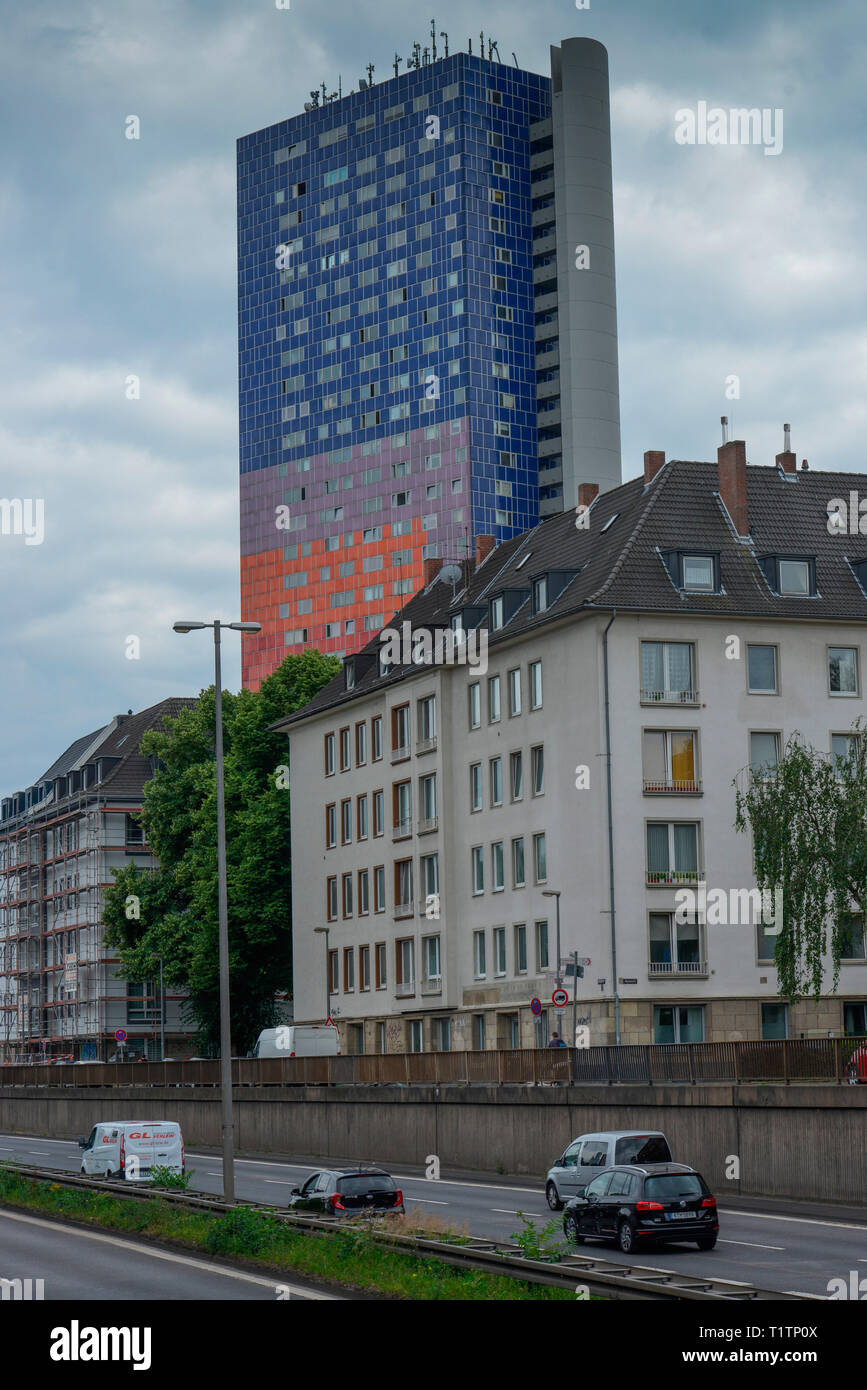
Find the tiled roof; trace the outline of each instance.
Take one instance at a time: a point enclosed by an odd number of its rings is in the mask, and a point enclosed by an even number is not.
[[[91,746],[102,731],[102,728],[97,730],[74,741],[36,781],[40,782],[47,781],[67,774],[70,769],[75,767],[79,758],[83,755],[87,748]]]
[[[847,561],[867,558],[867,537],[829,534],[827,503],[834,497],[847,498],[852,489],[867,499],[867,475],[820,471],[784,472],[776,466],[746,466],[750,538],[739,538],[719,496],[717,463],[671,460],[648,485],[641,477],[597,496],[590,510],[588,529],[579,529],[573,511],[552,515],[531,530],[496,547],[452,601],[452,585],[438,580],[413,597],[387,626],[394,629],[409,621],[413,628],[446,628],[457,607],[486,602],[506,587],[527,589],[527,600],[502,630],[488,632],[489,649],[515,636],[598,607],[641,612],[849,622],[867,621],[867,600]],[[419,666],[400,667],[381,677],[377,660],[347,692],[341,672],[302,709],[273,727],[284,730],[301,720],[419,672]],[[721,593],[684,592],[675,586],[659,553],[668,549],[720,554]],[[771,591],[756,558],[770,553],[815,558],[817,596],[778,596]],[[531,579],[552,569],[579,569],[579,573],[543,614],[533,615],[530,601]],[[379,635],[362,650],[379,654]]]
[[[140,752],[140,744],[145,733],[153,729],[162,729],[164,719],[177,717],[181,709],[194,707],[198,700],[191,698],[169,697],[156,705],[124,718],[119,726],[113,730],[92,754],[92,759],[120,756],[121,760],[107,775],[99,785],[102,792],[113,799],[127,798],[137,802],[141,800],[144,785],[153,775],[149,759]]]

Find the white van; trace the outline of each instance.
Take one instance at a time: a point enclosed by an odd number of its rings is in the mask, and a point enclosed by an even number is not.
[[[339,1033],[336,1025],[286,1025],[262,1030],[253,1049],[253,1056],[257,1058],[274,1058],[328,1056],[340,1055]]]
[[[79,1139],[82,1151],[80,1174],[110,1178],[149,1179],[152,1166],[165,1167],[178,1174],[185,1171],[184,1145],[180,1125],[175,1122],[156,1121],[150,1122],[110,1121],[97,1124],[87,1139]]]

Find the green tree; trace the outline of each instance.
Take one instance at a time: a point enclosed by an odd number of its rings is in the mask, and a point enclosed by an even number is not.
[[[805,744],[797,733],[788,740],[776,768],[757,777],[745,769],[735,781],[737,830],[752,833],[755,874],[759,889],[782,890],[782,923],[778,922],[775,955],[780,996],[793,1000],[811,993],[818,999],[823,989],[824,962],[829,953],[833,971],[832,990],[837,988],[840,961],[848,936],[847,918],[867,910],[867,750],[858,721],[854,728],[846,758],[836,758]]]
[[[159,865],[152,874],[130,866],[115,872],[115,883],[105,892],[105,942],[118,950],[124,979],[157,979],[162,956],[165,984],[188,993],[187,1016],[197,1026],[200,1049],[216,1051],[219,1035],[219,992],[215,729],[215,690],[203,690],[196,705],[145,736],[141,751],[153,760],[155,771],[145,790],[141,819]],[[291,988],[291,869],[287,739],[268,730],[270,724],[304,706],[339,670],[338,659],[311,650],[287,658],[256,692],[223,693],[231,1017],[233,1052],[246,1052],[262,1028],[275,1023],[274,994]]]

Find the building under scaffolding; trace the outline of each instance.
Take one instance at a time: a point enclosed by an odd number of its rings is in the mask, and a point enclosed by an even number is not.
[[[106,726],[75,741],[33,786],[0,801],[0,1061],[36,1061],[44,1059],[105,1060],[116,1053],[116,1031],[127,1032],[126,1057],[159,1057],[163,1031],[168,1057],[188,1050],[191,1030],[182,1023],[183,995],[160,994],[159,981],[134,983],[119,978],[120,961],[103,946],[103,891],[113,883],[112,870],[133,862],[144,872],[157,866],[138,819],[145,783],[153,774],[153,764],[140,750],[142,736],[195,701],[174,698],[136,714],[117,715]]]

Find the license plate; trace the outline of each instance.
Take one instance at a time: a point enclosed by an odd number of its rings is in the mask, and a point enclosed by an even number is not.
[[[668,1220],[694,1219],[694,1213],[691,1211],[683,1211],[681,1212],[668,1212]]]

